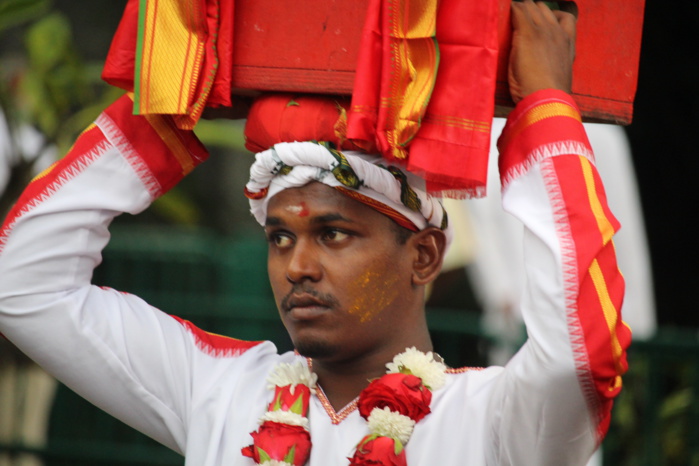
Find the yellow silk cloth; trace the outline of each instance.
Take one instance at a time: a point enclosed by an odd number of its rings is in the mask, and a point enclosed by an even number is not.
[[[233,0],[129,0],[118,29],[113,39],[102,76],[109,83],[134,93],[134,114],[171,114],[179,128],[192,129],[206,106],[231,106],[231,67],[233,34]]]

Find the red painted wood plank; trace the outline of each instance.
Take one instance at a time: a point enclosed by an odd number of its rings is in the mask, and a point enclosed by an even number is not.
[[[233,86],[243,89],[331,94],[351,94],[361,31],[368,0],[307,0],[291,3],[278,0],[236,0]],[[573,93],[586,120],[627,124],[631,122],[637,81],[644,6],[644,0],[627,0],[614,2],[607,0],[576,0],[579,11],[577,53],[574,69]],[[496,93],[495,97],[499,115],[505,115],[511,106],[506,80],[511,33],[509,0],[500,0],[499,40],[500,44]]]

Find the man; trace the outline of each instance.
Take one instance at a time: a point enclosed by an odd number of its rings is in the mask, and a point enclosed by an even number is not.
[[[528,291],[521,304],[531,339],[506,367],[481,370],[448,369],[429,353],[431,345],[424,314],[424,287],[437,276],[450,233],[439,204],[395,171],[379,167],[362,155],[338,153],[315,143],[282,144],[258,155],[245,191],[269,241],[269,276],[281,316],[299,353],[278,354],[270,342],[246,342],[213,335],[152,308],[136,297],[88,284],[108,237],[108,223],[121,212],[139,213],[206,157],[203,149],[189,132],[172,135],[171,120],[124,116],[130,100],[122,97],[88,128],[67,157],[32,183],[0,232],[0,329],[15,344],[74,390],[102,408],[182,454],[190,465],[474,464],[559,465],[585,463],[605,434],[613,398],[620,390],[629,333],[618,316],[623,289],[610,238],[619,225],[608,211],[576,107],[569,96],[574,36],[574,18],[529,1],[513,5],[514,34],[509,84],[517,104],[500,141],[505,207],[526,224]]]

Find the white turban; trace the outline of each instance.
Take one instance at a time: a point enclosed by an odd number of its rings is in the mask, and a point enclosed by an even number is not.
[[[444,230],[447,238],[447,246],[451,243],[452,232],[440,200],[428,194],[424,188],[424,180],[394,165],[390,165],[378,156],[352,151],[339,152],[321,143],[311,142],[276,143],[272,148],[257,154],[250,170],[250,179],[245,188],[246,195],[250,200],[251,212],[260,225],[265,226],[268,202],[276,194],[285,189],[303,186],[314,180],[329,186],[350,189],[389,207],[409,220],[419,231],[431,225]]]

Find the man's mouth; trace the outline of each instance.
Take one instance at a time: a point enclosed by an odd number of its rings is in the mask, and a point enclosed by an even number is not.
[[[335,300],[330,296],[324,297],[314,290],[293,290],[288,295],[284,297],[281,303],[281,309],[293,318],[297,320],[305,320],[315,318],[325,313],[333,308],[335,304]]]

